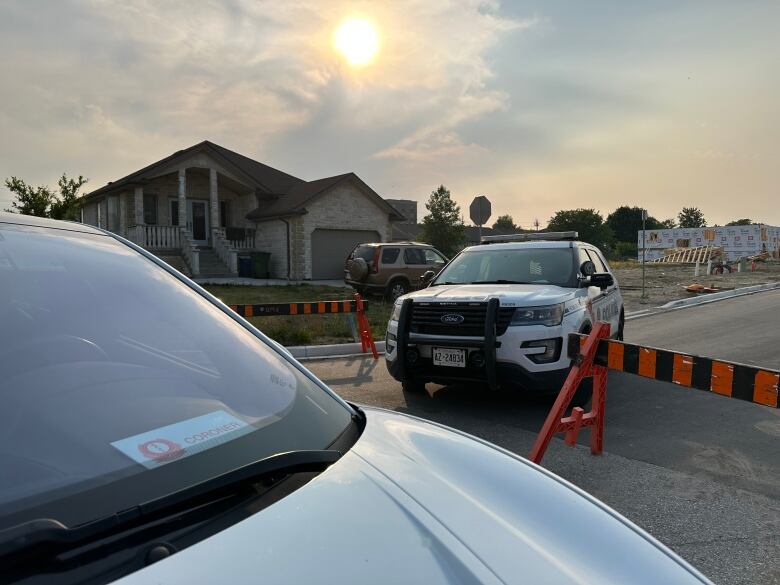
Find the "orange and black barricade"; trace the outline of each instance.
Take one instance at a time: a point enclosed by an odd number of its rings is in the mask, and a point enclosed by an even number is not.
[[[599,455],[603,449],[604,418],[606,394],[606,371],[613,370],[713,393],[774,408],[780,407],[778,396],[780,385],[780,371],[673,351],[627,343],[609,339],[609,324],[597,323],[589,335],[571,334],[568,340],[568,354],[572,361],[572,368],[532,447],[529,458],[536,463],[540,462],[554,434],[565,432],[567,445],[574,445],[581,428],[591,427],[591,452]],[[580,383],[589,376],[594,379],[593,404],[590,412],[585,413],[581,407],[575,407],[569,416],[564,416]]]
[[[336,314],[356,313],[357,317],[360,342],[364,353],[370,349],[374,358],[378,360],[378,352],[375,345],[366,313],[369,307],[369,302],[363,299],[357,292],[352,300],[335,300],[295,303],[275,303],[230,305],[230,308],[244,318],[258,317],[309,315]]]

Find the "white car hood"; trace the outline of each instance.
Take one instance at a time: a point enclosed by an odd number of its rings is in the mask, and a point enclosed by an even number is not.
[[[700,584],[709,582],[666,548],[608,508],[543,469],[481,441],[436,425],[398,414],[366,408],[367,427],[354,447],[329,469],[292,494],[238,524],[119,581],[124,585],[216,583],[244,584],[265,583],[397,584],[401,583],[564,584]]]
[[[557,286],[538,284],[534,285],[492,285],[437,285],[407,294],[402,298],[412,298],[418,301],[447,302],[485,301],[490,298],[499,298],[501,306],[538,306],[563,302],[573,297],[573,290]]]

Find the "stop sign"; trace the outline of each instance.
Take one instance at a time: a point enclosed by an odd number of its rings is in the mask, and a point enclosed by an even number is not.
[[[482,226],[488,221],[491,216],[491,202],[484,196],[476,196],[470,205],[470,218],[475,225]]]

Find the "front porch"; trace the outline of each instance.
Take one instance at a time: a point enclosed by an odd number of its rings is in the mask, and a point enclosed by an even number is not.
[[[256,226],[244,218],[243,209],[255,207],[254,189],[213,168],[187,166],[160,175],[135,186],[132,191],[119,195],[119,217],[117,222],[120,234],[159,256],[180,256],[192,277],[238,276],[238,255],[256,250]],[[106,209],[106,223],[110,224],[110,210]]]

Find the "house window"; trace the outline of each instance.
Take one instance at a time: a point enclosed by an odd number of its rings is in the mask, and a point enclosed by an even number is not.
[[[170,201],[170,224],[173,226],[179,226],[179,201],[175,199]]]
[[[156,195],[150,194],[144,194],[143,201],[143,209],[144,223],[148,225],[156,225],[158,221],[157,210],[157,199]]]
[[[228,226],[229,222],[228,223],[229,211],[230,207],[228,201],[223,200],[219,202],[220,227],[225,228]]]

